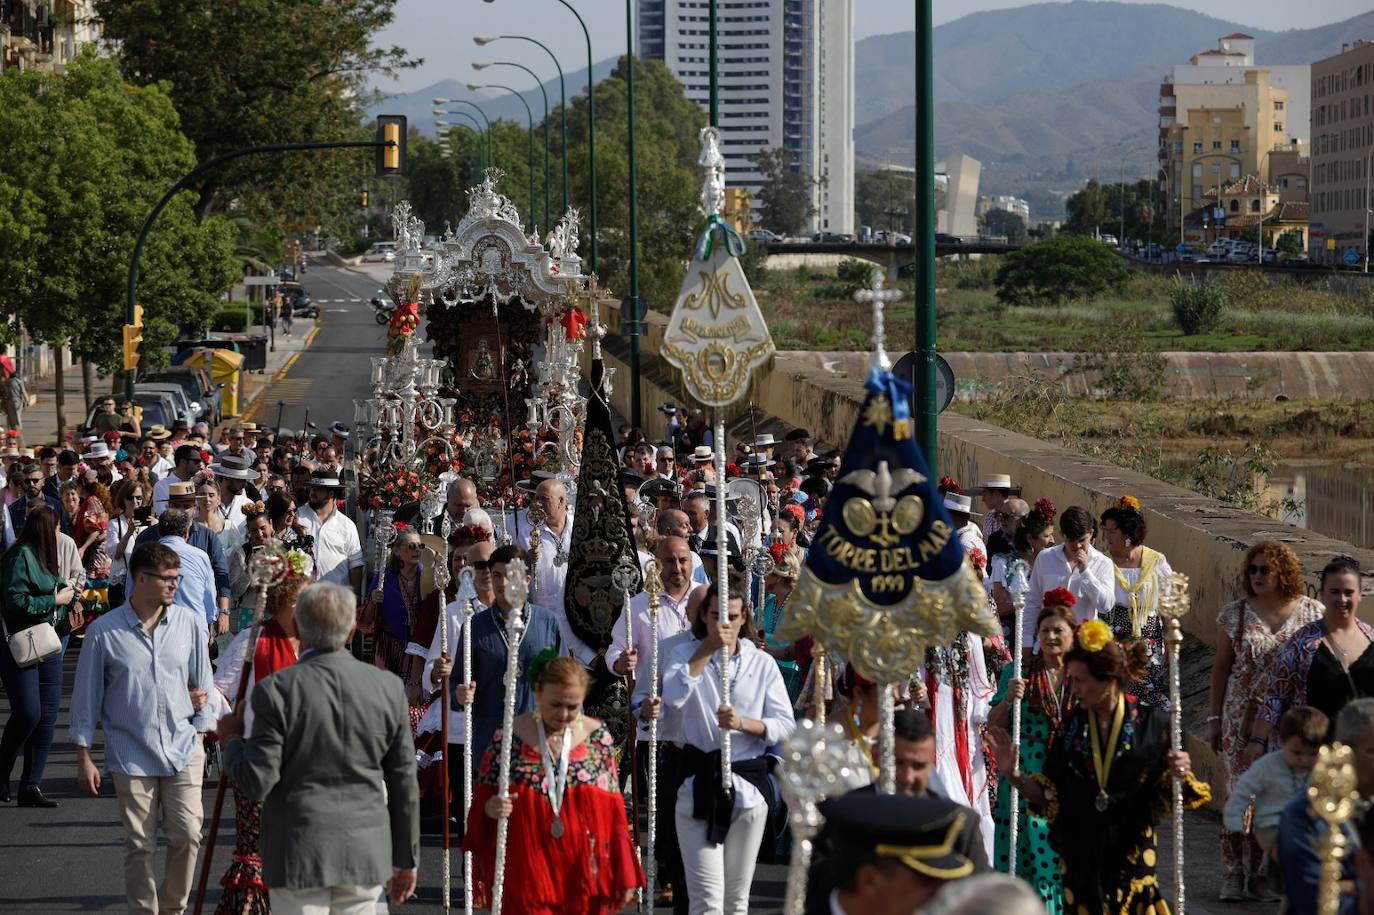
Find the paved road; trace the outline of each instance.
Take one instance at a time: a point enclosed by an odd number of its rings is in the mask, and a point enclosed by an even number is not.
[[[67,679],[54,749],[48,767],[44,788],[62,803],[56,811],[0,807],[0,875],[0,913],[123,912],[122,834],[109,782],[99,799],[76,796],[74,752],[66,741],[69,689],[76,662],[75,648],[67,657]],[[310,419],[322,428],[335,419],[352,420],[352,398],[366,396],[370,357],[381,353],[384,331],[373,320],[367,300],[378,288],[374,277],[316,265],[305,275],[306,286],[325,311],[313,344],[280,371],[259,403],[258,422],[276,423],[276,401],[285,400],[283,423],[298,429],[309,405]],[[1215,818],[1202,814],[1189,816],[1188,848],[1189,910],[1195,913],[1224,911],[1215,901],[1219,882]],[[420,895],[399,910],[406,913],[440,913],[438,880],[442,855],[437,835],[423,837]],[[757,870],[751,907],[755,911],[777,911],[783,899],[785,868],[766,864]],[[215,849],[214,881],[223,873],[232,849],[232,809]],[[1250,913],[1275,911],[1274,907],[1251,904],[1229,908]],[[214,772],[204,791],[207,812],[214,801]],[[212,886],[206,911],[213,911],[218,886]],[[0,720],[8,720],[8,700],[0,701]],[[310,322],[296,322],[296,334],[310,331]],[[461,859],[454,854],[454,871],[461,876]],[[461,907],[461,893],[456,885],[453,900]],[[1161,862],[1172,861],[1171,855],[1162,851]],[[1162,863],[1162,877],[1172,868]]]

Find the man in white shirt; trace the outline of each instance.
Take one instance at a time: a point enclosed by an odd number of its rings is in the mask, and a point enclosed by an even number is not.
[[[660,640],[691,628],[685,607],[693,586],[690,576],[692,554],[683,538],[668,535],[660,540],[655,551],[663,586],[659,595],[657,629]],[[606,653],[606,664],[616,675],[633,674],[642,667],[646,674],[653,634],[649,611],[649,594],[642,591],[631,600],[628,610],[633,621],[632,644],[626,637],[626,613],[622,612],[614,626],[612,642]],[[640,739],[647,739],[647,729],[641,722]]]
[[[314,560],[319,579],[351,587],[356,594],[363,583],[364,559],[357,529],[353,522],[338,511],[335,500],[342,487],[336,475],[332,471],[318,470],[312,473],[308,490],[308,505],[298,507],[297,520],[314,540]]]
[[[1114,567],[1111,558],[1090,545],[1096,529],[1095,518],[1085,509],[1073,505],[1062,513],[1058,521],[1063,543],[1042,551],[1036,558],[1031,573],[1024,614],[1023,643],[1029,650],[1035,643],[1037,618],[1043,607],[1044,593],[1055,588],[1067,588],[1078,600],[1073,609],[1080,622],[1109,614],[1115,595]]]
[[[158,480],[153,488],[153,499],[154,513],[159,515],[167,508],[169,488],[173,482],[191,482],[197,473],[202,469],[204,462],[202,453],[196,446],[189,444],[180,444],[173,453],[174,465],[172,471]]]
[[[656,519],[656,531],[660,538],[681,538],[686,546],[691,533],[688,517],[682,510],[668,509],[659,512]],[[688,550],[691,565],[689,577],[693,583],[703,585],[709,582],[702,559],[698,552],[691,550],[689,545]]]
[[[251,468],[253,453],[245,449],[237,454],[226,452],[220,455],[219,459],[209,465],[209,469],[214,475],[220,498],[215,510],[224,521],[226,527],[237,531],[244,527],[243,507],[251,503],[245,492],[248,482],[257,476]]]
[[[599,653],[575,634],[568,623],[564,600],[564,593],[573,523],[573,513],[568,504],[566,487],[557,479],[546,479],[535,489],[534,502],[545,515],[538,527],[540,538],[538,555],[534,570],[531,601],[552,611],[558,619],[562,638],[573,656],[590,669]],[[532,529],[526,514],[519,526],[518,547],[529,552]]]

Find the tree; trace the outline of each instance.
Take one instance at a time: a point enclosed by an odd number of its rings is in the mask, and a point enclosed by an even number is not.
[[[1300,254],[1303,252],[1303,244],[1300,232],[1293,231],[1288,231],[1279,236],[1276,243],[1276,249],[1279,253],[1291,255]]]
[[[911,175],[905,175],[893,171],[859,171],[855,176],[855,224],[906,232],[910,224],[910,212],[914,202],[914,181]]]
[[[165,82],[199,162],[237,147],[277,143],[365,138],[363,109],[373,97],[368,80],[417,64],[399,47],[373,47],[373,39],[392,19],[395,0],[206,0],[97,0],[95,8],[125,76],[137,85]],[[322,152],[246,158],[209,174],[199,190],[196,213],[199,219],[237,199],[256,220],[289,230],[330,224],[355,212],[357,186],[371,160],[371,153]]]
[[[985,222],[990,235],[1006,237],[1010,243],[1018,243],[1026,238],[1026,227],[1024,219],[1020,215],[1001,209],[993,209],[986,213]]]
[[[1121,285],[1129,272],[1114,253],[1099,242],[1084,236],[1060,235],[1029,245],[1004,256],[996,276],[996,298],[1006,305],[1058,305],[1072,299],[1091,299]]]
[[[28,239],[34,250],[5,267],[17,281],[0,289],[0,302],[14,335],[20,322],[35,339],[55,346],[70,345],[75,353],[110,373],[119,370],[126,271],[137,234],[156,200],[195,162],[192,144],[178,129],[176,111],[162,86],[133,87],[123,82],[112,60],[98,58],[90,47],[61,75],[19,75],[0,78],[0,112],[18,111],[32,116],[0,134],[0,151],[9,165],[0,178],[0,201],[17,200],[21,206],[30,195],[42,201],[42,218],[28,222]],[[149,237],[141,258],[139,300],[145,309],[144,357],[151,366],[166,362],[165,347],[184,329],[201,329],[239,270],[233,256],[236,228],[218,216],[197,225],[192,209],[193,194],[178,195],[164,210]],[[15,153],[37,147],[44,155],[30,158]]]
[[[817,211],[811,203],[812,181],[797,170],[795,155],[782,147],[762,150],[751,159],[763,179],[756,200],[761,214],[760,223],[764,228],[784,236],[794,236],[800,234],[806,223]]]
[[[1082,189],[1069,197],[1064,206],[1068,216],[1064,230],[1079,234],[1092,234],[1097,231],[1114,234],[1120,231],[1124,215],[1124,237],[1141,239],[1158,240],[1164,235],[1165,228],[1162,220],[1151,220],[1153,184],[1148,180],[1104,185],[1091,178]]]

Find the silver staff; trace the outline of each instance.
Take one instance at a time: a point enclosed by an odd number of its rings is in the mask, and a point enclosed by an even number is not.
[[[785,915],[801,915],[804,909],[807,879],[812,855],[812,840],[824,822],[817,805],[824,797],[842,794],[858,786],[862,779],[859,773],[848,764],[848,739],[840,725],[833,723],[827,725],[803,718],[793,735],[784,743],[780,787],[786,801],[794,839],[786,882]]]
[[[471,623],[474,613],[473,602],[476,597],[473,568],[466,567],[460,571],[458,594],[463,620],[461,640],[462,666],[465,686],[472,682]],[[463,755],[463,821],[466,827],[472,804],[472,783],[473,719],[472,698],[470,694],[465,705]],[[464,851],[463,856],[464,886],[464,915],[473,915],[473,860],[471,851]]]
[[[647,824],[646,859],[645,863],[646,885],[644,896],[651,909],[656,898],[656,831],[658,715],[648,719]],[[659,695],[658,681],[659,659],[658,616],[662,583],[656,561],[651,561],[648,565],[645,586],[648,597],[651,643],[649,663],[649,700],[656,701]]]
[[[714,446],[716,529],[718,604],[719,625],[727,625],[729,617],[728,542],[726,509],[725,438],[724,410],[717,408],[715,417]],[[720,728],[722,787],[728,793],[732,786],[731,734],[728,729]],[[730,657],[728,649],[722,645],[719,657],[721,706],[731,706]]]
[[[501,753],[498,777],[498,797],[505,798],[509,794],[511,759],[510,753],[519,671],[519,648],[525,629],[524,606],[528,593],[525,563],[515,558],[507,564],[505,598],[511,606],[506,626],[508,654],[503,684],[505,689],[503,716]],[[494,915],[500,915],[503,897],[506,854],[510,818],[502,817],[498,820],[495,862],[490,912]]]
[[[1005,575],[1007,589],[1011,595],[1014,609],[1014,621],[1013,677],[1019,680],[1022,676],[1022,658],[1024,647],[1023,625],[1026,595],[1029,589],[1029,564],[1024,560],[1018,558],[1008,563]],[[1019,791],[1009,779],[1010,790],[1009,859],[1008,874],[1016,876],[1018,860],[1017,846],[1019,827]],[[1012,706],[1011,739],[1013,747],[1019,748],[1021,736],[1022,710],[1022,701],[1015,701]]]
[[[443,814],[442,839],[443,851],[442,874],[442,904],[445,912],[450,911],[451,857],[451,838],[449,824],[449,803],[450,783],[448,774],[451,749],[449,742],[450,730],[450,676],[446,675],[440,681],[441,723],[440,779]],[[448,584],[450,575],[447,555],[436,555],[434,581],[442,605],[444,592]],[[445,612],[439,626],[441,656],[447,660],[449,656],[448,619]],[[432,516],[428,523],[432,529],[433,523]],[[438,511],[444,510],[441,502]]]
[[[639,571],[629,557],[623,557],[612,572],[612,584],[622,595],[622,615],[625,621],[625,640],[628,650],[634,650],[633,631],[633,616],[630,603],[632,590],[636,587]],[[631,720],[627,754],[629,759],[630,770],[632,819],[631,827],[636,855],[640,853],[638,842],[638,815],[637,802],[639,787],[634,748],[637,729],[636,723]],[[634,690],[635,674],[631,669],[628,674],[628,691],[632,695]],[[644,898],[641,889],[637,889],[637,908],[643,912]]]
[[[1165,640],[1169,655],[1171,748],[1175,752],[1182,751],[1181,702],[1179,652],[1182,643],[1181,618],[1189,610],[1188,577],[1181,573],[1174,573],[1165,580],[1159,602],[1159,614],[1166,619]],[[1173,833],[1175,880],[1175,910],[1178,915],[1185,915],[1183,779],[1175,774],[1172,779],[1173,797]]]

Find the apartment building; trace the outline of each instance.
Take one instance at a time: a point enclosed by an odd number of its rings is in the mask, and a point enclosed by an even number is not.
[[[83,45],[98,40],[99,30],[95,17],[93,0],[57,0],[50,2],[35,0],[0,0],[0,72],[13,69],[46,72],[62,72]]]
[[[1341,53],[1312,63],[1311,104],[1312,108],[1310,257],[1325,262],[1333,262],[1352,249],[1361,259],[1367,256],[1370,196],[1370,160],[1374,139],[1374,41],[1358,41],[1351,45],[1343,45]]]
[[[783,147],[793,154],[797,170],[812,180],[813,231],[848,233],[854,231],[854,75],[853,0],[717,0],[720,119],[727,184],[756,194],[762,180],[751,159],[761,151]],[[708,3],[704,0],[638,0],[637,49],[642,58],[662,60],[684,85],[687,97],[709,108],[709,54]]]
[[[1188,63],[1173,67],[1160,88],[1158,125],[1161,195],[1166,225],[1176,232],[1199,208],[1217,203],[1221,187],[1248,174],[1276,187],[1285,178],[1293,201],[1305,200],[1306,177],[1302,175],[1304,142],[1308,136],[1310,67],[1303,66],[1256,67],[1253,37],[1238,32],[1220,37],[1216,48],[1197,52]]]

